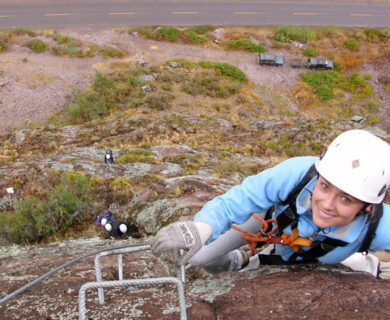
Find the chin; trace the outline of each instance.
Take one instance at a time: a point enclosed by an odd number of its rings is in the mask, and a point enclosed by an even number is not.
[[[314,216],[313,219],[314,224],[320,228],[325,228],[332,227],[335,225],[330,222],[326,222],[320,219],[316,219]]]

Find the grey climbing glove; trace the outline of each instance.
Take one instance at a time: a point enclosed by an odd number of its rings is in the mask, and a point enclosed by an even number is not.
[[[185,265],[194,254],[199,251],[205,241],[200,234],[203,234],[202,230],[199,230],[199,226],[195,223],[191,221],[185,221],[173,223],[161,229],[157,234],[152,244],[152,253],[159,257],[165,251],[177,249],[183,249],[185,252],[179,257],[178,262],[179,265]],[[210,230],[209,235],[211,234],[211,227],[207,226]]]

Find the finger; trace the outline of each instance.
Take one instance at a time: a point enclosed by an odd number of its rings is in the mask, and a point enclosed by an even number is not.
[[[166,239],[161,241],[159,240],[154,247],[152,252],[157,256],[160,256],[163,252],[177,248],[177,242],[173,241],[169,239]]]
[[[177,264],[180,266],[185,266],[188,262],[188,261],[193,255],[194,254],[190,255],[189,253],[191,252],[188,251],[184,253],[179,257],[178,261],[177,259]]]

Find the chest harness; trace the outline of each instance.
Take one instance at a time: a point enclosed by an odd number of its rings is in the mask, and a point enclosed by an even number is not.
[[[242,233],[241,237],[247,241],[253,255],[255,255],[255,249],[261,247],[266,244],[280,244],[285,246],[289,246],[295,251],[286,262],[280,255],[268,255],[258,254],[261,265],[281,265],[303,263],[313,263],[318,261],[318,258],[328,253],[338,247],[345,247],[348,243],[344,241],[327,237],[322,240],[314,240],[298,237],[298,224],[299,214],[297,213],[296,202],[298,195],[302,190],[318,173],[313,165],[305,175],[298,185],[291,191],[286,200],[280,204],[289,206],[274,219],[271,217],[275,207],[268,209],[264,219],[256,215],[252,216],[262,223],[259,232],[255,234],[246,231],[234,225],[233,228]],[[376,229],[383,214],[383,204],[373,206],[368,223],[369,223],[366,235],[358,251],[366,254],[375,235]],[[282,232],[289,225],[291,229],[290,236]],[[305,250],[301,247],[306,247],[310,249]]]

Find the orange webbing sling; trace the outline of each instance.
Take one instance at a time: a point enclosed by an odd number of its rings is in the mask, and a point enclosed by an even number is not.
[[[278,231],[278,225],[276,219],[270,219],[266,220],[254,214],[253,217],[260,221],[262,224],[258,233],[254,234],[247,231],[237,226],[233,226],[234,229],[243,233],[241,237],[247,241],[250,248],[252,256],[255,255],[255,250],[258,242],[265,244],[265,243],[274,244],[279,244],[292,247],[296,253],[301,246],[311,247],[312,241],[308,239],[298,237],[298,230],[296,226],[291,232],[291,236],[284,233],[280,236],[274,236],[275,232]],[[270,227],[270,224],[274,224],[276,226],[269,231]]]

